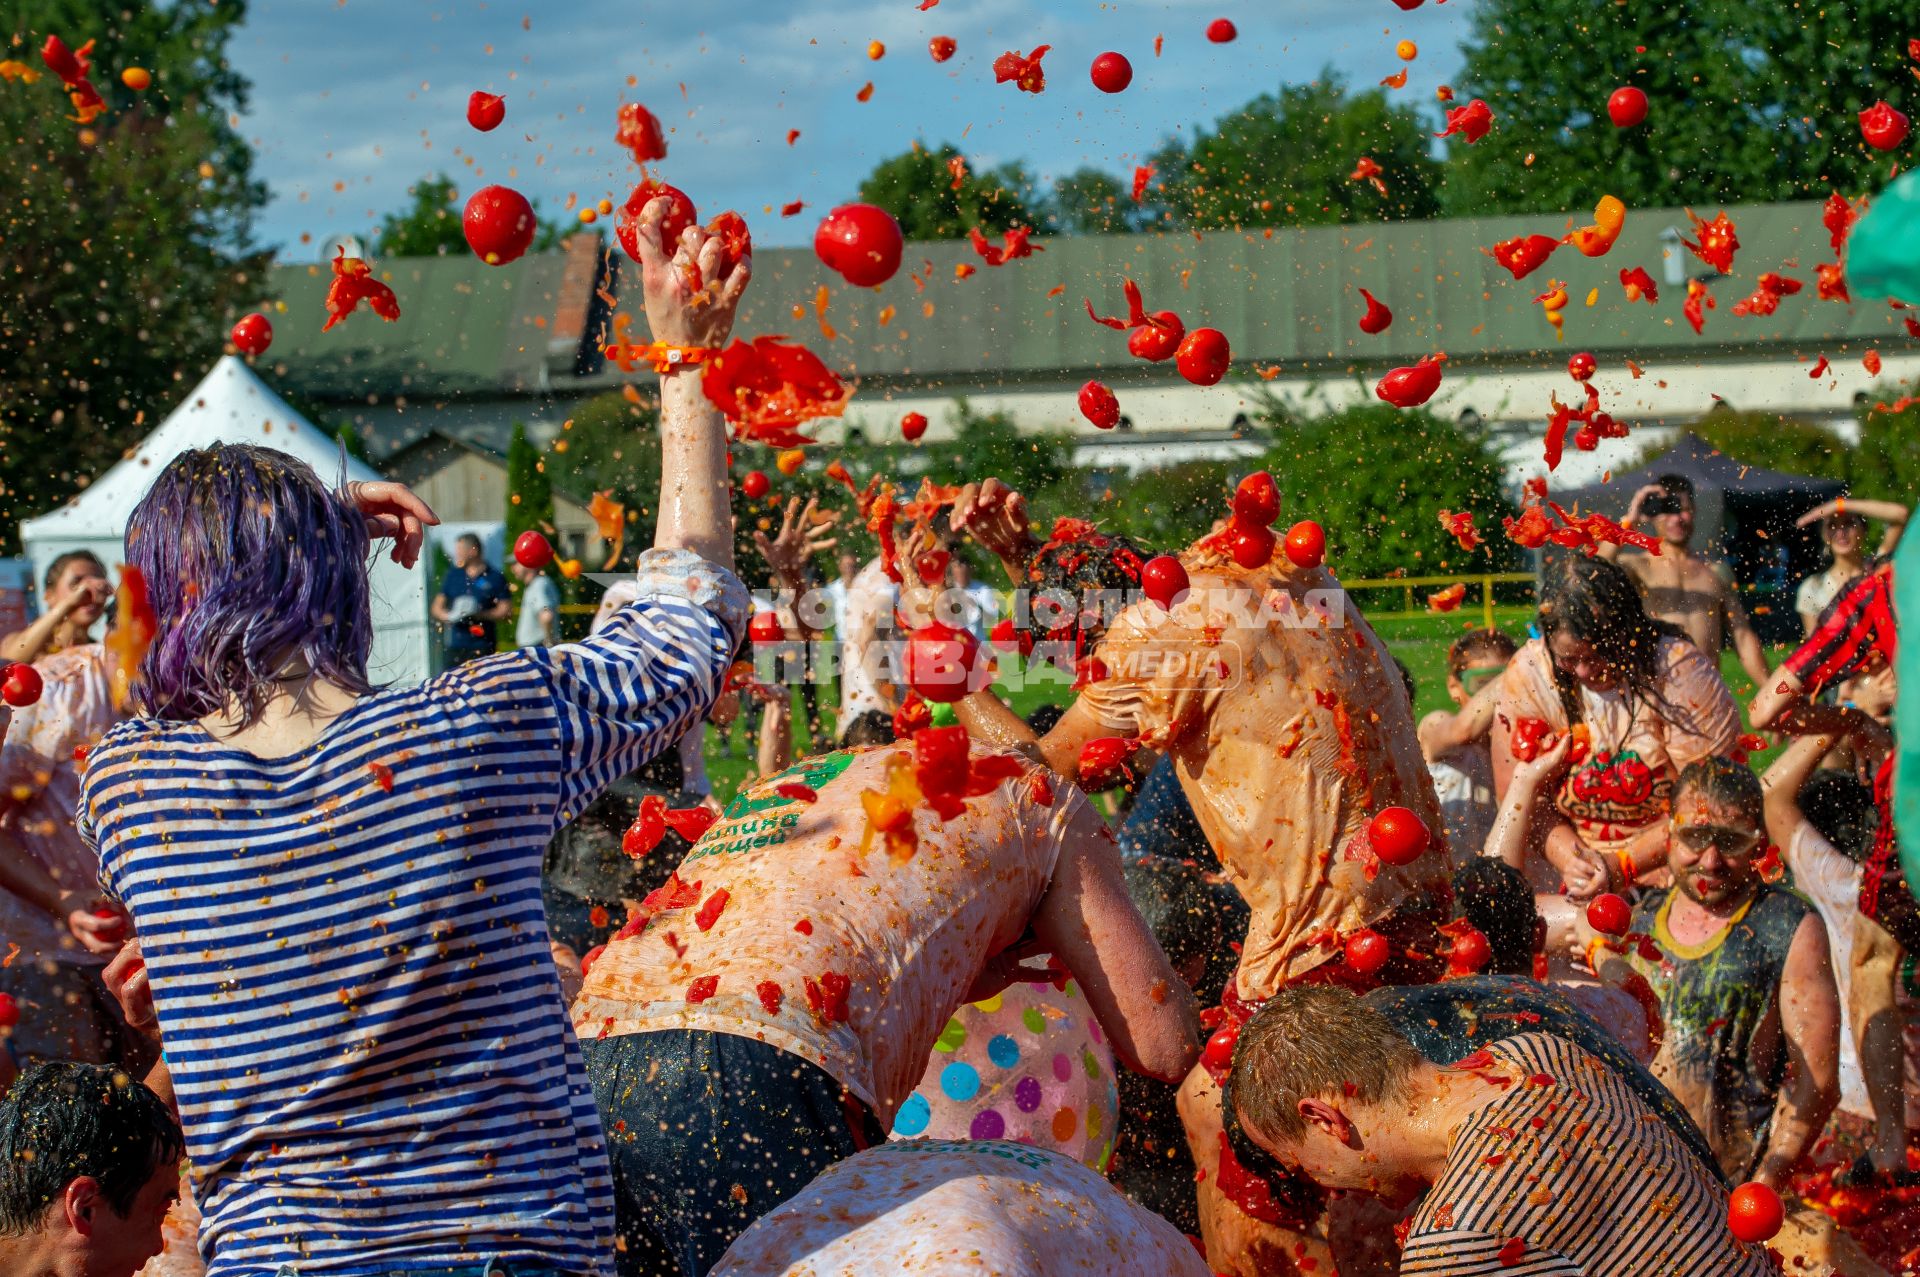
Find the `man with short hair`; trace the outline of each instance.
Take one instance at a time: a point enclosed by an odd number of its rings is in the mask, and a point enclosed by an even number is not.
[[[1723,645],[1730,637],[1743,669],[1757,686],[1764,686],[1769,672],[1763,646],[1736,596],[1732,577],[1724,564],[1711,563],[1690,549],[1696,514],[1694,485],[1684,475],[1666,474],[1636,492],[1621,522],[1630,530],[1650,516],[1662,543],[1660,554],[1624,554],[1617,544],[1602,544],[1599,557],[1615,560],[1635,581],[1645,598],[1648,614],[1680,627],[1717,666]]]
[[[1410,1221],[1398,1269],[1404,1277],[1505,1277],[1506,1273],[1758,1276],[1775,1271],[1763,1248],[1737,1241],[1727,1227],[1728,1194],[1710,1167],[1645,1103],[1619,1070],[1565,1038],[1531,1031],[1498,1040],[1448,1066],[1424,1058],[1379,1007],[1330,985],[1294,985],[1278,990],[1240,1033],[1225,1102],[1241,1159],[1300,1169],[1324,1188],[1368,1193],[1403,1207],[1426,1194]]]
[[[510,615],[509,590],[505,577],[486,561],[481,539],[471,532],[458,537],[453,548],[453,562],[429,608],[433,619],[445,628],[445,649],[449,666],[455,666],[496,652],[496,624]]]
[[[129,1277],[162,1249],[161,1225],[177,1194],[184,1145],[181,1129],[164,1103],[143,1084],[108,1066],[63,1062],[37,1066],[24,1073],[0,1103],[0,1271],[11,1277]]]
[[[1735,1182],[1753,1179],[1784,1192],[1789,1174],[1806,1156],[1838,1101],[1839,1004],[1822,920],[1802,899],[1763,880],[1758,865],[1766,848],[1765,802],[1759,780],[1746,765],[1711,756],[1684,769],[1675,784],[1668,862],[1674,885],[1643,896],[1633,915],[1632,931],[1650,936],[1659,953],[1655,959],[1630,950],[1629,958],[1658,996],[1667,1030],[1652,1071],[1673,1091],[1705,1132],[1725,1173]]]

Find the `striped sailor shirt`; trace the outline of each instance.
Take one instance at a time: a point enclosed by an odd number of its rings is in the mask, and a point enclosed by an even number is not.
[[[210,1277],[270,1277],[289,1263],[304,1277],[352,1277],[485,1261],[599,1276],[611,1267],[613,1204],[603,1138],[550,954],[539,882],[549,837],[606,786],[678,740],[717,696],[745,621],[745,592],[733,575],[683,551],[651,551],[641,559],[639,598],[588,641],[487,657],[422,684],[365,695],[301,751],[268,760],[221,744],[196,723],[135,720],[116,726],[92,752],[80,795],[80,826],[101,854],[103,884],[131,910],[142,944],[186,1136]]]
[[[1521,1080],[1471,1117],[1456,1134],[1445,1168],[1413,1218],[1398,1270],[1406,1277],[1761,1277],[1776,1272],[1762,1247],[1737,1242],[1727,1227],[1727,1192],[1700,1158],[1636,1095],[1619,1074],[1583,1049],[1551,1034],[1530,1033],[1492,1043],[1486,1053],[1520,1073]]]

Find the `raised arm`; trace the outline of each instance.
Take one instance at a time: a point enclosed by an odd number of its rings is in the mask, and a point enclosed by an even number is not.
[[[1825,929],[1818,916],[1810,912],[1801,922],[1789,950],[1779,989],[1780,1019],[1787,1046],[1787,1066],[1770,1129],[1767,1148],[1755,1178],[1778,1192],[1786,1191],[1788,1175],[1803,1161],[1838,1102],[1839,999],[1831,970]]]
[[[1773,761],[1762,776],[1768,837],[1786,853],[1795,842],[1794,835],[1805,819],[1798,801],[1799,793],[1827,753],[1831,751],[1841,738],[1831,734],[1812,734],[1799,737]]]
[[[1478,853],[1502,861],[1524,873],[1537,800],[1542,789],[1549,789],[1564,767],[1571,747],[1571,736],[1563,733],[1552,747],[1529,761],[1515,763],[1506,793],[1485,845]]]
[[[1621,519],[1622,526],[1629,529],[1635,529],[1643,517],[1643,504],[1648,497],[1664,495],[1665,489],[1656,483],[1643,486],[1635,493]],[[1613,543],[1602,543],[1598,548],[1598,556],[1609,561],[1617,560],[1620,556],[1621,546]]]
[[[1500,680],[1495,679],[1473,696],[1466,705],[1456,712],[1439,711],[1429,714],[1420,722],[1417,732],[1424,758],[1430,763],[1451,750],[1485,739],[1492,727],[1502,692]]]
[[[111,591],[106,580],[88,580],[44,612],[24,629],[9,634],[0,640],[0,660],[9,663],[32,663],[44,655],[56,632],[76,608],[87,602],[100,602]]]
[[[1184,1078],[1198,1057],[1198,1022],[1193,994],[1173,968],[1127,893],[1116,846],[1106,826],[1077,793],[1062,790],[1055,802],[1072,802],[1076,808],[1065,831],[1052,882],[1032,920],[1032,928],[1047,950],[1062,962],[1080,984],[1096,1017],[1107,1031],[1120,1058],[1131,1070],[1174,1083]]]
[[[733,545],[727,473],[727,438],[724,417],[701,393],[697,371],[686,368],[662,374],[660,421],[662,480],[654,543],[657,547],[687,549],[719,567],[733,567]],[[676,346],[714,349],[723,346],[730,335],[737,307],[751,274],[751,259],[745,258],[722,276],[723,242],[698,226],[686,228],[676,246],[663,245],[659,230],[671,204],[665,197],[649,202],[636,223],[646,310],[654,341]],[[696,290],[695,279],[712,282]]]

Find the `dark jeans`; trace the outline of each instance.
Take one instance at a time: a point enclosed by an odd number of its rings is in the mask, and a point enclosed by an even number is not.
[[[616,1203],[616,1230],[624,1244],[615,1255],[620,1277],[706,1277],[741,1231],[795,1194],[825,1168],[887,1138],[874,1116],[819,1067],[753,1038],[695,1030],[674,1030],[582,1041],[588,1075],[607,1137]]]

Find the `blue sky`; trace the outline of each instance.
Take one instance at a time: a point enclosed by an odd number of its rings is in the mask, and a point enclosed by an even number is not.
[[[1434,88],[1457,72],[1473,0],[1431,3],[1405,14],[1390,0],[945,0],[923,13],[915,0],[750,0],[672,5],[655,0],[597,0],[431,3],[403,0],[255,0],[231,47],[232,62],[253,81],[251,107],[240,123],[273,199],[256,224],[256,239],[292,261],[308,259],[328,233],[370,230],[420,176],[444,170],[467,192],[490,181],[511,184],[554,215],[568,197],[625,199],[636,169],[611,138],[620,101],[642,100],[671,131],[662,175],[689,192],[705,217],[731,206],[746,215],[758,244],[807,244],[820,214],[849,196],[875,161],[920,141],[956,143],[978,169],[1019,158],[1043,180],[1091,163],[1123,176],[1167,135],[1216,118],[1280,83],[1310,80],[1327,64],[1364,86],[1400,68],[1393,45],[1410,37],[1421,49],[1400,99],[1431,106]],[[1047,91],[1035,97],[992,82],[991,61],[1003,51],[1049,43]],[[1124,52],[1136,67],[1132,88],[1112,97],[1092,88],[1086,68],[1106,49]],[[465,124],[465,101],[475,88],[507,98],[507,122],[488,135]],[[1224,15],[1238,24],[1239,40],[1221,47],[1204,40],[1207,22]],[[956,38],[960,52],[943,66],[930,61],[926,41],[938,33]],[[805,199],[806,213],[782,220],[779,205]],[[870,62],[866,46],[883,40],[886,57]],[[854,95],[870,79],[876,91],[864,105]],[[1153,57],[1154,35],[1165,34],[1164,56]]]

